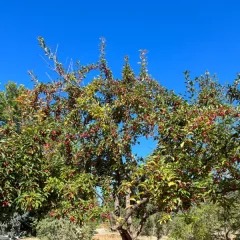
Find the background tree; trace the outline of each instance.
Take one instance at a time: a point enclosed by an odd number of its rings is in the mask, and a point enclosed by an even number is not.
[[[198,206],[194,206],[190,208],[188,212],[180,212],[173,217],[173,221],[169,223],[166,227],[169,233],[170,239],[224,239],[228,240],[233,238],[229,235],[231,234],[233,235],[238,233],[239,229],[239,194],[234,193],[234,194],[231,193],[228,197],[228,202],[218,204],[207,201],[203,203]]]
[[[25,89],[23,85],[17,86],[17,84],[13,82],[9,81],[5,86],[5,90],[0,91],[0,124],[1,126],[5,126],[5,130],[8,131],[8,125],[11,126],[18,127],[20,121],[19,116],[19,112],[18,105],[16,101],[16,98],[21,94],[22,94]],[[2,133],[0,133],[0,134],[4,134]]]

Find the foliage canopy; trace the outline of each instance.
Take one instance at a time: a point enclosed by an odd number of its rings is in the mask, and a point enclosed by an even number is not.
[[[3,111],[0,116],[0,139],[1,143],[0,156],[0,206],[2,214],[17,210],[18,212],[32,211],[40,218],[47,213],[56,218],[64,217],[81,225],[84,221],[93,220],[104,212],[103,216],[110,219],[112,230],[118,230],[123,239],[135,239],[140,233],[144,223],[149,216],[157,212],[161,212],[161,221],[167,221],[173,212],[188,209],[192,203],[199,203],[208,198],[219,201],[232,191],[239,191],[239,164],[240,160],[239,145],[239,77],[233,84],[226,87],[218,83],[216,78],[208,73],[193,80],[189,77],[189,71],[185,71],[186,87],[186,96],[180,96],[162,86],[149,75],[147,70],[146,51],[141,51],[140,75],[136,77],[126,56],[121,79],[115,79],[107,63],[105,56],[105,40],[102,39],[100,60],[96,63],[83,66],[78,61],[76,69],[65,68],[58,60],[56,55],[45,43],[43,38],[39,37],[39,43],[49,61],[49,66],[59,77],[47,83],[39,82],[31,71],[30,74],[35,84],[32,90],[17,86],[10,82],[6,87],[6,91],[0,93],[0,107]],[[153,138],[157,143],[156,149],[144,160],[132,154],[132,147],[138,143],[140,137]],[[99,73],[91,82],[84,86],[82,83],[93,70]],[[140,219],[139,226],[133,227],[132,216]]]

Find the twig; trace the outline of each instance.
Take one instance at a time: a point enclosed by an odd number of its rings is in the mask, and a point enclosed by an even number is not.
[[[70,62],[68,67],[67,74],[69,73],[71,67],[71,71],[72,69],[72,59],[70,59]]]
[[[46,74],[51,81],[54,82],[54,81],[46,71]]]
[[[42,56],[40,54],[40,56],[47,65],[48,67],[49,68],[54,71],[56,71],[56,68],[52,67],[49,63],[50,62],[46,61],[46,59]]]

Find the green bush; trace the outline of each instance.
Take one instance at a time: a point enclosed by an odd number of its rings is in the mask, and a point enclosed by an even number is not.
[[[94,223],[90,223],[86,225],[81,226],[81,227],[77,224],[65,219],[58,219],[49,217],[40,221],[37,226],[37,237],[41,240],[82,240],[80,239],[90,240],[92,237],[94,233],[95,228],[95,224]]]
[[[12,238],[17,237],[30,236],[34,234],[34,223],[35,219],[33,215],[29,212],[27,212],[23,214],[21,214],[17,212],[11,212],[7,214],[0,214],[0,235],[7,235]]]
[[[159,240],[163,235],[167,235],[168,233],[167,224],[161,224],[159,221],[161,214],[159,213],[157,213],[149,217],[143,227],[141,234],[143,236],[156,236]]]
[[[210,203],[206,203],[199,206],[193,206],[188,212],[184,213],[179,213],[174,216],[172,221],[168,224],[170,239],[175,240],[201,240],[226,239],[224,235],[226,234],[226,230],[223,225],[223,221],[221,220],[219,214],[219,210],[222,208],[216,204]]]
[[[195,206],[191,207],[189,211],[185,213],[179,213],[174,216],[172,221],[168,225],[169,234],[171,237],[171,239],[184,240],[210,240],[217,239],[217,240],[230,238],[230,236],[234,236],[238,239],[237,235],[239,234],[240,230],[240,201],[239,192],[234,192],[236,193],[231,193],[219,199],[217,203],[207,202],[203,203],[199,206]]]
[[[144,225],[142,230],[141,235],[148,236],[155,236],[159,239],[164,235],[168,235],[170,240],[217,240],[226,239],[234,236],[235,238],[240,240],[239,234],[240,232],[240,199],[239,192],[234,192],[236,193],[231,193],[221,198],[215,203],[207,201],[202,203],[199,205],[193,205],[188,211],[172,214],[172,220],[164,224],[160,224],[159,220],[161,219],[161,213],[157,213],[149,217]],[[138,218],[134,218],[134,224],[137,226],[140,220]],[[152,206],[148,205],[149,211],[154,210]]]

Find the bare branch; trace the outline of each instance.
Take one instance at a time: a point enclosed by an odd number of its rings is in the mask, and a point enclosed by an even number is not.
[[[51,81],[54,82],[54,81],[46,71],[46,74]]]
[[[72,71],[73,69],[72,68],[73,62],[71,58],[70,61],[68,68],[67,73],[68,74],[70,70],[70,67]]]
[[[32,71],[28,70],[28,74],[30,75],[32,80],[36,83],[38,83],[37,77],[34,75]]]
[[[103,202],[104,204],[108,205],[108,204],[105,200],[97,191],[94,187],[91,187],[92,189],[96,194]]]
[[[56,68],[52,67],[49,63],[50,62],[46,61],[46,59],[42,56],[40,54],[40,56],[47,65],[48,67],[49,68],[54,71],[56,72]]]
[[[146,212],[145,212],[139,224],[136,232],[134,238],[137,238],[141,232],[144,224],[149,216]]]

